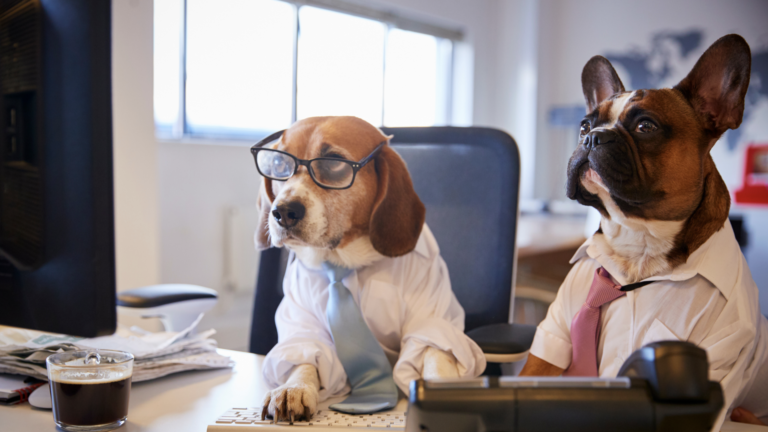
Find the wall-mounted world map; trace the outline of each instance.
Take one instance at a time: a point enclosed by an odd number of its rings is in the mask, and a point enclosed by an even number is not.
[[[680,32],[665,31],[653,34],[649,43],[630,48],[625,51],[603,53],[611,62],[620,74],[628,90],[648,88],[661,88],[674,86],[686,75],[706,48],[704,41],[704,31],[697,29]],[[768,47],[760,47],[752,46],[752,75],[745,103],[745,110],[742,126],[736,130],[729,130],[724,138],[730,151],[735,150],[742,142],[742,133],[752,121],[760,121],[754,117],[758,103],[768,101]],[[564,107],[555,107],[549,111],[549,126],[576,130],[584,114],[583,104]]]
[[[704,31],[698,30],[682,32],[661,32],[653,35],[648,49],[635,48],[627,52],[611,53],[604,54],[616,68],[624,68],[631,81],[624,84],[631,89],[671,87],[681,80],[690,68],[690,60],[695,61],[707,47],[702,45]],[[725,137],[729,149],[734,150],[740,143],[742,134],[746,125],[755,120],[752,116],[755,106],[764,98],[768,98],[768,50],[760,47],[752,47],[752,75],[745,103],[745,109],[742,127],[736,130],[729,130]],[[684,62],[685,68],[681,67]]]

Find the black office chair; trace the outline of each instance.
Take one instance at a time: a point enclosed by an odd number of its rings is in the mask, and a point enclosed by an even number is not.
[[[512,286],[515,263],[515,236],[518,211],[519,155],[515,141],[506,133],[489,128],[427,127],[423,128],[381,128],[386,135],[395,135],[390,144],[407,163],[416,191],[426,207],[426,220],[438,243],[448,268],[453,290],[466,315],[465,331],[480,346],[491,364],[485,374],[500,375],[498,364],[520,360],[526,356],[535,332],[535,326],[508,324],[512,298]],[[271,249],[262,252],[257,282],[249,351],[265,355],[277,342],[277,332],[274,321],[275,311],[282,298],[282,282],[288,255],[286,249]]]

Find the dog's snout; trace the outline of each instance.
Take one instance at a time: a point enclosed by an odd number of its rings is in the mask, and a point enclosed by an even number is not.
[[[296,225],[304,217],[306,210],[305,206],[300,201],[293,201],[274,206],[271,213],[279,225],[285,228],[290,228]]]
[[[585,147],[589,148],[593,148],[599,145],[603,145],[617,141],[617,133],[611,130],[593,130],[585,136],[583,143]]]

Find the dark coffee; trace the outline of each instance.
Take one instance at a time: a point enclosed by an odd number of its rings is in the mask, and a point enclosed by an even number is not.
[[[127,416],[131,383],[131,377],[115,381],[75,381],[63,382],[51,381],[52,400],[54,416],[59,422],[70,425],[101,425],[115,422]]]

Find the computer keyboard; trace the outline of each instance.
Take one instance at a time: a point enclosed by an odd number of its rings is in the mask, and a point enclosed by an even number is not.
[[[246,431],[256,431],[260,432],[279,431],[285,432],[294,429],[316,428],[325,432],[331,432],[339,430],[349,431],[358,429],[371,430],[377,430],[381,429],[403,431],[405,427],[406,416],[404,412],[388,411],[373,414],[355,415],[342,413],[330,410],[319,410],[310,421],[280,422],[275,422],[269,419],[261,420],[261,408],[233,408],[227,411],[218,418],[215,424],[208,425],[207,432]]]

